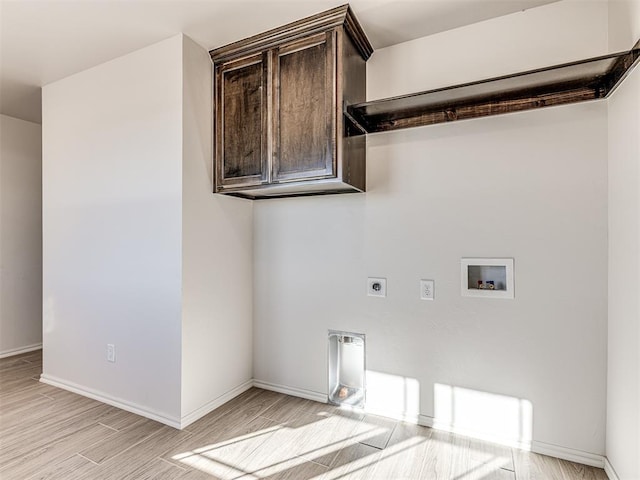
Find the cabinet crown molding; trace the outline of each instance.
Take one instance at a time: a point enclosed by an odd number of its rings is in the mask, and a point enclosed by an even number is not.
[[[296,21],[210,51],[209,53],[214,63],[223,62],[239,58],[259,50],[266,50],[299,38],[306,37],[315,33],[321,33],[333,28],[342,26],[351,38],[359,53],[365,61],[372,55],[373,49],[367,37],[348,4],[346,4],[327,11]]]

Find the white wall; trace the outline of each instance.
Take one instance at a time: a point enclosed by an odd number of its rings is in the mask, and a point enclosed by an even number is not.
[[[212,65],[208,52],[184,36],[183,113],[183,195],[182,216],[183,220],[182,369],[182,411],[183,423],[188,423],[226,399],[225,394],[234,392],[252,379],[252,303],[253,249],[252,242],[253,202],[212,194]]]
[[[609,48],[611,52],[617,52],[629,50],[640,40],[640,3],[636,0],[608,0],[608,32]]]
[[[6,116],[0,114],[0,357],[39,347],[42,341],[42,313],[41,309],[42,289],[42,215],[41,202],[42,198],[41,181],[41,129],[40,125]]]
[[[182,220],[182,36],[175,37],[43,87],[43,267],[44,379],[119,402],[170,423],[180,420]],[[116,344],[117,363],[106,362],[106,344]]]
[[[415,379],[420,382],[420,414],[434,417],[434,384],[438,383],[529,400],[533,406],[533,440],[603,455],[606,376],[606,104],[594,103],[381,135],[371,138],[368,154],[368,193],[363,195],[260,202],[255,207],[256,267],[254,377],[263,381],[326,394],[326,331],[331,328],[367,334],[367,369]],[[464,257],[515,257],[515,300],[488,300],[460,297],[459,262]],[[366,276],[380,276],[388,278],[388,298],[365,297]],[[436,301],[428,302],[418,300],[418,279],[429,278],[436,280]]]
[[[609,303],[608,330],[608,365],[607,456],[621,479],[640,479],[640,374],[640,151],[640,70],[636,69],[634,73],[622,84],[609,100]]]
[[[603,1],[564,0],[513,14],[425,37],[375,51],[368,63],[367,98],[372,100],[407,94],[536,69],[608,54],[607,3]]]
[[[255,379],[310,394],[326,394],[326,329],[333,328],[367,333],[369,370],[405,378],[420,385],[419,413],[426,419],[436,415],[435,389],[446,385],[526,400],[532,404],[534,446],[557,445],[585,453],[604,454],[606,348],[607,106],[601,102],[429,127],[369,137],[368,194],[250,202],[211,195],[210,71],[206,51],[179,36],[44,87],[44,379],[124,403],[172,424],[188,422],[241,387],[251,377],[251,340]],[[377,51],[369,65],[369,98],[380,98],[603,54],[625,44],[634,33],[611,37],[611,26],[626,16],[602,2],[564,1]],[[637,240],[637,224],[624,217],[637,212],[637,184],[617,171],[627,168],[638,144],[611,141],[634,138],[625,130],[637,120],[629,106],[637,87],[637,72],[611,102],[609,127],[610,183],[610,236],[610,281],[637,287],[637,272],[627,270],[625,259],[638,253],[628,239]],[[622,389],[637,375],[637,326],[627,319],[639,306],[615,288],[609,336],[609,404],[628,405]],[[459,294],[459,259],[463,256],[513,256],[516,260],[516,299],[511,301],[462,298]],[[634,434],[617,411],[609,407],[607,452],[618,470],[634,472]],[[365,279],[370,274],[389,278],[388,299],[366,298]],[[419,278],[436,279],[436,301],[417,300]],[[116,343],[117,363],[105,362],[105,343]]]
[[[604,451],[606,383],[607,243],[607,107],[604,101],[369,136],[367,194],[265,201],[255,204],[254,376],[263,382],[302,390],[311,396],[326,393],[326,332],[330,328],[367,334],[367,369],[400,377],[400,385],[420,384],[419,412],[424,420],[438,423],[434,398],[437,384],[521,399],[532,404],[534,449],[598,464]],[[485,46],[484,38],[502,39],[501,54],[513,51],[526,58],[541,41],[536,58],[578,59],[607,52],[606,5],[584,2],[580,4],[555,4],[447,33],[447,40],[458,46],[456,61],[468,68],[457,72],[456,81],[472,81],[478,64],[490,63],[495,74],[524,68],[492,50],[474,50],[476,41]],[[369,99],[439,86],[414,84],[412,79],[438,75],[452,65],[449,49],[415,48],[438,42],[431,37],[377,51],[368,65]],[[489,300],[460,297],[460,257],[515,257],[515,300]],[[388,278],[388,298],[382,299],[364,296],[367,275]],[[435,279],[436,301],[428,302],[418,300],[418,279]],[[482,58],[467,66],[465,49],[471,49]],[[527,34],[513,37],[512,21]],[[557,13],[573,21],[552,21]],[[562,44],[563,55],[553,53]]]
[[[609,301],[608,324],[608,383],[606,453],[611,466],[620,480],[634,480],[640,477],[640,379],[640,138],[640,69],[636,69],[613,94],[609,101],[609,167],[608,171],[609,191]],[[640,38],[640,4],[636,2],[612,1],[610,5],[610,40],[612,50],[627,50]]]

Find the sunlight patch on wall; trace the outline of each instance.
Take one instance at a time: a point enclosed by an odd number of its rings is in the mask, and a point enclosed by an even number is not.
[[[366,370],[366,411],[372,413],[413,422],[417,422],[419,416],[420,400],[420,388],[418,379],[369,370]]]
[[[433,427],[494,442],[526,449],[531,447],[532,433],[533,407],[529,400],[443,384],[435,383],[434,388],[434,414]]]

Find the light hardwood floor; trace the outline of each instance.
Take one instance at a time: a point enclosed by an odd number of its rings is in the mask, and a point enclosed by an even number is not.
[[[332,406],[253,388],[181,431],[78,395],[37,382],[41,371],[41,351],[0,360],[0,479],[86,479],[179,479],[183,480],[216,479],[366,480],[421,479],[471,480],[580,479],[607,479],[603,470],[517,450],[401,422],[342,410]]]

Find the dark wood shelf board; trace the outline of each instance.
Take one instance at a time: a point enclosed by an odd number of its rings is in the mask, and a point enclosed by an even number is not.
[[[474,82],[407,95],[357,104],[346,108],[345,114],[351,122],[357,124],[359,128],[350,129],[353,135],[386,131],[489,116],[598,99],[607,97],[621,82],[640,60],[640,40],[630,51]]]

